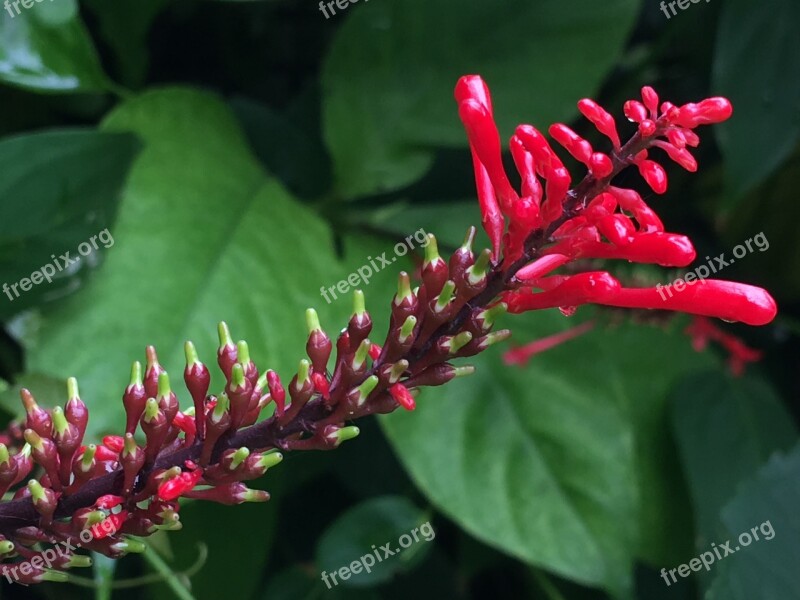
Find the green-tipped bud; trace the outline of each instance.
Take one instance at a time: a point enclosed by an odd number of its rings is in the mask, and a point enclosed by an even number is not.
[[[199,357],[197,353],[196,349],[194,345],[191,341],[186,341],[184,345],[184,349],[186,360],[187,366],[191,366],[200,363]]]
[[[220,347],[233,346],[233,341],[227,324],[222,320],[218,325],[218,331],[219,345]]]
[[[103,511],[95,510],[85,515],[85,523],[84,530],[102,522],[106,519],[106,515]]]
[[[250,489],[249,488],[236,495],[238,499],[243,502],[267,502],[270,498],[270,494],[264,490]]]
[[[69,425],[64,414],[63,410],[58,406],[52,409],[52,418],[54,431],[59,435],[63,435],[67,429]]]
[[[229,397],[224,392],[218,396],[216,405],[212,413],[212,416],[215,421],[219,421],[223,417],[224,413],[229,410],[230,402]]]
[[[396,383],[407,369],[409,368],[409,363],[406,359],[401,359],[394,364],[391,369],[389,375],[389,383],[392,384]]]
[[[10,553],[14,551],[15,547],[14,543],[8,540],[0,541],[0,556]]]
[[[249,347],[246,341],[242,340],[237,343],[237,361],[243,365],[248,365],[251,361]]]
[[[22,448],[19,453],[21,455],[25,457],[26,458],[30,456],[32,452],[31,444],[27,443],[26,443]]]
[[[353,363],[353,369],[358,369],[362,367],[365,362],[368,355],[371,344],[370,340],[366,339],[365,338],[359,346],[354,356]]]
[[[313,333],[313,332],[321,329],[319,318],[316,310],[312,308],[308,308],[305,313],[307,328],[308,326],[309,333]]]
[[[297,385],[301,386],[310,379],[310,362],[305,359],[301,359],[299,362],[297,374]]]
[[[451,339],[450,343],[450,347],[449,351],[451,355],[455,354],[472,340],[472,333],[464,331],[458,334]]]
[[[363,315],[366,311],[365,304],[365,296],[362,290],[355,290],[353,294],[353,311],[354,315],[359,316]]]
[[[504,302],[500,302],[478,314],[478,318],[482,319],[482,327],[484,331],[488,331],[495,323],[499,318],[507,312],[508,305]]]
[[[124,439],[124,445],[123,449],[122,456],[135,456],[139,449],[135,441],[133,434],[127,433]]]
[[[480,350],[482,350],[492,345],[507,340],[511,335],[511,331],[506,329],[495,332],[490,333],[484,336],[480,342],[479,346]]]
[[[5,444],[0,443],[0,465],[7,465],[10,461],[10,456],[7,448]]]
[[[143,375],[142,366],[139,361],[134,361],[132,365],[129,385],[134,386],[139,386],[143,384]]]
[[[55,570],[51,569],[47,569],[39,576],[38,581],[41,582],[45,581],[52,582],[65,582],[69,580],[68,574],[62,571]]]
[[[452,280],[448,280],[444,285],[441,292],[438,297],[435,306],[435,310],[437,313],[442,311],[446,308],[453,298],[453,293],[455,289],[455,284]]]
[[[463,242],[460,248],[471,253],[474,240],[476,233],[476,229],[474,226],[470,226],[467,231]]]
[[[358,436],[360,432],[359,428],[355,426],[347,426],[338,429],[334,432],[328,435],[328,439],[333,442],[334,446],[338,447],[342,443]]]
[[[159,374],[158,381],[158,398],[170,396],[171,391],[169,377],[166,371]]]
[[[84,568],[91,567],[93,563],[91,558],[88,556],[76,554],[72,554],[68,560],[65,565],[66,568]]]
[[[438,250],[437,240],[433,234],[427,234],[428,242],[425,248],[425,259],[423,265],[425,267],[438,261],[443,261]]]
[[[357,405],[360,406],[365,402],[370,393],[374,390],[380,380],[376,375],[372,375],[364,380],[364,381],[357,389]]]
[[[82,456],[81,461],[81,467],[85,473],[92,465],[96,453],[97,447],[95,444],[89,444],[85,449]]]
[[[278,464],[283,460],[283,455],[279,452],[270,452],[262,455],[258,461],[257,466],[266,470],[273,467]]]
[[[26,429],[23,434],[25,441],[33,448],[39,451],[42,451],[44,447],[42,442],[42,438],[34,431],[31,429]]]
[[[196,415],[196,411],[194,406],[191,406],[182,411],[184,415],[188,416],[193,417]]]
[[[243,387],[245,384],[246,379],[245,378],[244,369],[241,363],[236,363],[232,366],[231,375],[231,389],[237,389]]]
[[[483,281],[486,277],[488,270],[492,254],[491,250],[486,249],[479,254],[477,259],[473,265],[467,269],[468,282],[472,285],[477,285]]]
[[[67,389],[68,401],[74,399],[79,398],[79,392],[77,379],[73,377],[69,377],[67,381]]]
[[[470,365],[455,367],[453,377],[462,377],[470,375],[475,372],[475,366]]]
[[[31,479],[28,483],[27,487],[31,495],[31,497],[34,503],[39,502],[46,501],[47,499],[44,488],[37,479]]]
[[[265,371],[265,372],[261,374],[257,380],[255,387],[255,389],[260,390],[264,390],[267,385],[267,375],[268,371]]]
[[[395,297],[394,304],[399,306],[404,300],[413,300],[413,293],[409,276],[407,272],[400,272],[398,279],[398,284],[397,293]]]
[[[122,541],[112,544],[111,547],[114,551],[129,553],[142,553],[146,551],[147,546],[142,542],[128,537]]]
[[[150,423],[153,419],[157,417],[159,411],[159,407],[158,403],[155,398],[150,398],[146,401],[144,413],[144,417],[145,422]]]
[[[163,511],[157,515],[162,518],[163,522],[161,525],[157,525],[154,527],[158,530],[171,531],[176,531],[182,529],[182,524],[180,520],[179,514],[171,510]]]
[[[231,458],[231,462],[229,466],[230,470],[235,470],[247,459],[250,454],[250,450],[246,447],[241,447],[235,451]]]
[[[413,333],[417,322],[417,318],[412,315],[408,316],[401,327],[399,338],[400,343],[405,343],[408,339]]]

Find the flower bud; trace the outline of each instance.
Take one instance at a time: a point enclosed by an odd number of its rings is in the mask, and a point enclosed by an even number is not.
[[[30,391],[23,387],[20,391],[21,399],[27,415],[25,424],[26,428],[31,429],[41,436],[48,437],[52,434],[52,420],[50,414],[45,410],[39,407]]]
[[[156,399],[151,397],[146,401],[145,410],[140,421],[141,428],[145,434],[146,440],[145,456],[146,460],[146,464],[152,464],[160,452],[169,430],[169,423],[163,409],[160,408]]]
[[[184,346],[186,359],[186,366],[184,372],[184,378],[186,386],[189,391],[192,398],[195,411],[196,431],[201,440],[204,436],[205,418],[205,401],[210,384],[210,374],[208,369],[199,359],[195,348],[192,342],[187,341]]]
[[[137,477],[144,465],[145,461],[145,453],[142,449],[138,447],[132,434],[127,433],[125,437],[123,450],[120,455],[120,463],[122,467],[124,478],[122,492],[126,496],[132,492]]]
[[[156,350],[154,346],[151,345],[146,347],[146,368],[144,382],[145,392],[147,398],[153,398],[157,397],[158,391],[158,383],[160,374],[165,371],[159,362]]]
[[[312,307],[306,310],[306,320],[309,331],[309,335],[306,346],[306,351],[310,359],[315,372],[325,373],[327,369],[327,365],[332,349],[332,343],[330,339],[320,326],[319,319],[317,313]]]
[[[414,398],[410,391],[401,383],[396,383],[389,388],[389,393],[396,402],[405,409],[409,411],[414,410],[416,406]]]
[[[58,457],[56,447],[54,443],[51,439],[39,436],[36,432],[31,429],[24,430],[24,437],[27,443],[30,444],[32,457],[35,462],[42,466],[50,479],[50,483],[56,491],[61,491],[61,485],[58,470]]]
[[[371,317],[365,308],[365,299],[362,290],[355,290],[353,296],[354,306],[352,315],[347,328],[348,340],[357,346],[363,339],[367,338],[371,331],[373,325]]]
[[[217,353],[219,367],[225,375],[226,379],[230,379],[231,370],[233,366],[237,361],[237,351],[226,322],[220,322],[218,326],[219,347]]]
[[[142,368],[140,362],[136,361],[132,365],[130,382],[123,395],[123,403],[126,413],[126,433],[135,433],[140,418],[144,410],[145,404],[147,397],[142,378]]]

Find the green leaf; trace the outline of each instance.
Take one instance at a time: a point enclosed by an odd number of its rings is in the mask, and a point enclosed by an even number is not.
[[[797,509],[800,504],[800,445],[796,445],[789,455],[776,455],[741,489],[739,493],[722,511],[722,519],[730,535],[732,549],[737,549],[734,555],[723,557],[723,563],[711,567],[720,571],[704,600],[783,600],[800,597],[800,545],[796,542],[800,537],[800,517]],[[747,538],[742,537],[746,532],[752,539],[746,546]]]
[[[31,370],[60,377],[78,376],[83,397],[91,409],[90,436],[117,429],[124,420],[120,398],[132,360],[142,359],[145,345],[157,345],[162,363],[179,383],[184,365],[183,341],[193,339],[205,363],[215,363],[217,321],[227,320],[236,339],[247,336],[254,359],[289,376],[305,347],[304,308],[317,305],[324,324],[342,323],[350,302],[326,306],[319,294],[320,283],[340,279],[340,267],[333,256],[331,233],[317,216],[293,200],[279,185],[265,175],[249,151],[232,115],[214,96],[184,89],[168,89],[144,94],[119,106],[104,123],[107,131],[135,131],[146,145],[131,170],[115,231],[115,247],[108,253],[106,267],[80,292],[48,312],[40,329],[25,336]]]
[[[149,59],[147,37],[152,21],[169,4],[171,0],[116,0],[112,2],[105,0],[82,0],[98,20],[100,35],[114,50],[118,67],[122,80],[130,86],[139,86],[146,76]]]
[[[734,273],[729,276],[733,279],[738,278],[766,288],[777,298],[785,303],[796,301],[800,296],[800,278],[786,275],[800,272],[800,246],[797,242],[796,220],[791,215],[796,214],[797,204],[793,200],[800,171],[800,145],[792,158],[776,173],[740,202],[731,216],[723,238],[727,248],[731,248],[762,232],[769,244],[746,256],[746,261],[737,262]],[[783,313],[778,319],[785,319],[787,315]]]
[[[12,287],[0,297],[0,317],[5,318],[26,308],[61,297],[80,286],[88,268],[98,263],[113,245],[113,235],[108,231],[96,237],[113,224],[124,180],[139,146],[133,135],[74,129],[23,135],[0,141],[0,161],[4,166],[4,177],[0,182],[0,281]],[[43,268],[53,283],[39,277],[39,282],[27,291],[14,285]],[[70,261],[78,259],[70,266],[60,256],[70,251]]]
[[[613,0],[599,4],[590,0],[572,2],[508,0],[491,3],[463,2],[456,8],[446,0],[395,0],[349,7],[345,24],[339,29],[323,66],[324,131],[333,159],[338,195],[351,198],[399,188],[413,182],[431,166],[433,146],[462,146],[466,143],[452,95],[457,78],[468,73],[482,73],[494,93],[496,114],[503,137],[508,136],[518,123],[532,121],[545,129],[552,121],[571,119],[578,99],[594,94],[624,46],[639,8],[638,0]]]
[[[316,551],[317,566],[320,570],[329,574],[332,579],[329,586],[362,587],[373,586],[389,580],[397,573],[411,569],[426,555],[436,534],[427,515],[404,497],[396,496],[385,496],[368,500],[354,506],[338,518],[321,536]],[[343,568],[349,568],[354,565],[358,573],[344,573],[347,579],[341,578]],[[387,556],[385,549],[392,553]]]
[[[412,478],[435,505],[479,539],[511,555],[584,584],[606,587],[618,597],[630,597],[631,569],[637,546],[656,545],[646,555],[664,555],[671,536],[662,530],[674,522],[674,510],[661,510],[676,500],[663,492],[670,480],[669,464],[673,461],[662,434],[665,395],[674,378],[699,361],[684,337],[640,326],[625,326],[585,336],[538,356],[524,369],[504,366],[496,348],[477,358],[478,373],[423,394],[414,413],[393,413],[381,422]],[[513,319],[517,341],[531,340],[563,327],[563,317],[544,312]],[[648,526],[659,518],[663,521],[653,532]]]
[[[800,20],[800,5],[794,0],[766,0],[755,4],[747,0],[732,0],[724,3],[719,27],[713,74],[713,93],[728,96],[734,104],[734,117],[716,130],[724,157],[729,194],[736,201],[768,176],[788,158],[800,139],[800,79],[790,75],[800,71],[800,38],[797,34],[797,24]]]
[[[0,82],[36,91],[53,93],[99,91],[104,91],[114,86],[103,72],[91,39],[78,14],[76,0],[49,1],[35,4],[27,10],[22,4],[5,4],[5,10],[10,12],[0,20]]]
[[[696,544],[698,548],[706,547],[720,536],[719,514],[723,505],[732,497],[740,483],[754,474],[760,465],[774,452],[790,448],[797,440],[797,430],[776,392],[768,382],[755,376],[735,378],[726,373],[707,372],[690,375],[676,386],[671,398],[673,427],[684,471],[687,478],[694,507],[696,526]]]
[[[458,247],[463,243],[467,230],[479,220],[478,205],[473,199],[469,201],[434,202],[410,206],[406,203],[399,203],[375,211],[370,217],[371,226],[385,230],[402,238],[421,228],[425,231],[435,235],[440,249]],[[478,227],[474,244],[476,248],[488,247],[489,243],[483,228]],[[363,207],[358,207],[352,212],[362,214],[366,212]]]
[[[266,105],[246,98],[235,98],[229,102],[247,136],[255,154],[269,171],[281,180],[292,192],[301,197],[310,198],[322,195],[328,188],[330,181],[330,161],[322,144],[305,133],[294,121],[285,114],[278,113]]]

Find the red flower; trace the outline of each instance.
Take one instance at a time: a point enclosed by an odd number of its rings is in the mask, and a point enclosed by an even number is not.
[[[596,152],[590,143],[561,122],[549,127],[550,135],[576,159],[587,167],[588,173],[576,188],[568,190],[571,178],[545,137],[531,125],[519,125],[508,143],[522,182],[521,195],[511,188],[502,164],[499,135],[492,119],[492,106],[488,88],[478,76],[466,76],[456,85],[456,98],[472,151],[484,226],[494,247],[493,261],[518,267],[514,279],[520,285],[501,294],[511,313],[555,307],[569,313],[578,305],[589,303],[643,309],[666,309],[759,325],[770,322],[778,311],[775,302],[765,290],[744,284],[709,280],[663,299],[656,288],[626,288],[606,271],[582,272],[574,264],[567,275],[552,275],[554,271],[581,258],[614,259],[684,268],[695,259],[695,251],[689,238],[665,231],[662,222],[636,191],[610,185],[617,173],[633,164],[653,191],[662,195],[669,187],[665,170],[647,151],[653,147],[664,151],[668,157],[689,171],[695,171],[698,164],[687,148],[696,146],[700,140],[692,130],[700,125],[722,122],[732,115],[731,103],[722,97],[679,106],[660,101],[651,87],[642,88],[642,99],[625,102],[624,114],[639,125],[638,133],[622,147],[613,117],[592,100],[583,98],[578,104],[579,111],[612,143],[613,155]]]

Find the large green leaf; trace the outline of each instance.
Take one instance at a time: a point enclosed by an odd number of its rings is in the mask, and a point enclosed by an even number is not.
[[[765,381],[754,376],[736,379],[726,373],[708,372],[690,375],[675,388],[672,399],[673,419],[676,439],[695,508],[698,546],[705,546],[715,539],[720,530],[719,514],[722,507],[733,495],[741,482],[753,475],[761,464],[774,452],[790,448],[797,440],[797,429],[773,388]],[[725,469],[718,468],[724,462]]]
[[[675,388],[672,399],[673,420],[676,438],[694,507],[696,532],[695,543],[697,550],[703,550],[722,537],[723,531],[719,516],[722,508],[733,496],[741,482],[752,476],[763,462],[774,452],[791,448],[797,440],[797,430],[774,390],[767,382],[754,376],[738,379],[724,373],[708,372],[690,375]],[[704,571],[698,575],[705,581],[708,577]],[[685,556],[680,562],[687,562]]]
[[[178,385],[183,368],[182,347],[184,339],[194,339],[205,362],[215,363],[216,322],[227,319],[235,336],[248,338],[255,361],[277,369],[288,379],[305,346],[304,307],[319,306],[324,324],[343,322],[329,318],[334,311],[341,318],[349,308],[349,301],[326,305],[320,298],[319,285],[340,279],[340,265],[334,258],[330,232],[314,214],[293,200],[279,185],[265,175],[249,152],[232,115],[214,96],[183,89],[170,89],[146,93],[121,105],[104,123],[107,131],[134,131],[146,145],[132,168],[115,230],[115,247],[107,253],[107,265],[84,289],[45,315],[39,331],[26,336],[30,369],[44,374],[79,377],[83,398],[90,404],[92,434],[118,427],[122,421],[120,398],[131,360],[142,359],[145,344],[156,344],[163,363]]]
[[[396,574],[410,569],[420,561],[430,549],[430,542],[434,540],[436,533],[430,522],[430,516],[402,496],[383,496],[369,499],[351,508],[339,517],[322,535],[316,549],[317,567],[330,575],[327,586],[340,585],[344,587],[369,587],[388,581]],[[343,568],[349,568],[355,565],[355,571],[345,573],[346,579],[335,576]]]
[[[706,360],[693,355],[686,338],[645,327],[623,327],[578,339],[539,356],[523,370],[503,366],[496,349],[477,359],[478,374],[423,394],[414,413],[394,413],[382,423],[412,477],[433,503],[476,537],[510,554],[580,582],[608,588],[618,597],[629,597],[632,562],[639,546],[647,557],[668,555],[670,531],[676,517],[669,505],[681,497],[667,493],[674,461],[664,437],[666,392],[677,375]],[[528,339],[556,329],[559,316],[541,312],[528,318],[515,317],[512,325],[518,339]]]
[[[602,3],[586,0],[572,2],[508,0],[490,3],[468,2],[455,5],[447,0],[396,0],[352,7],[338,32],[323,67],[324,131],[334,160],[338,194],[348,198],[403,187],[425,172],[432,162],[432,145],[465,145],[452,95],[457,78],[466,73],[482,73],[496,96],[495,109],[503,135],[509,135],[517,123],[532,120],[543,127],[574,115],[576,101],[595,92],[622,49],[639,8],[638,0],[612,0]]]
[[[800,139],[800,78],[795,76],[800,70],[800,38],[797,34],[797,25],[800,20],[800,4],[794,0],[766,0],[756,3],[745,0],[731,0],[723,4],[714,67],[713,93],[727,96],[732,100],[735,110],[733,119],[718,128],[719,141],[724,155],[730,196],[735,199],[752,189],[788,158]]]
[[[0,141],[0,164],[4,164],[4,176],[0,183],[0,281],[13,287],[0,298],[0,317],[6,317],[33,305],[60,297],[79,286],[86,267],[97,263],[114,244],[111,232],[97,234],[112,226],[125,176],[139,146],[133,135],[76,129],[17,136]],[[52,284],[38,275],[39,283],[27,289],[12,286],[43,268]],[[70,252],[69,261],[77,261],[67,266],[61,255]],[[95,236],[95,244],[91,244],[91,236]]]
[[[112,86],[103,72],[91,40],[78,14],[76,0],[63,0],[42,3],[38,1],[26,10],[20,3],[6,4],[5,10],[10,12],[0,19],[0,82],[42,92],[62,92],[101,91]]]
[[[741,489],[739,493],[722,511],[722,519],[730,535],[732,556],[723,556],[723,562],[712,567],[720,570],[705,600],[784,600],[800,598],[800,546],[797,542],[800,537],[800,444],[787,455],[775,456]]]

